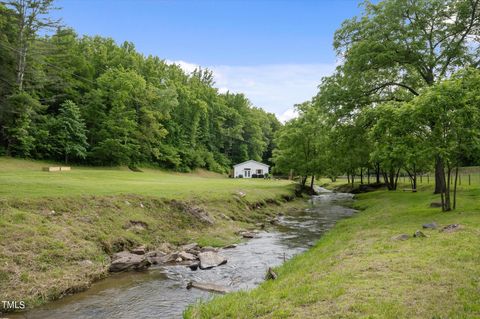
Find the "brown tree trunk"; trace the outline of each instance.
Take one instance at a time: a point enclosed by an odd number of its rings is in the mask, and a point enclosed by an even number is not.
[[[311,178],[310,189],[312,194],[314,194],[314,180],[315,178],[313,174]]]
[[[443,162],[439,156],[438,155],[435,159],[435,187],[434,194],[439,194],[443,192],[445,192],[445,184],[441,182],[444,181],[445,177],[444,176],[444,166],[443,168],[444,163]]]
[[[444,187],[445,201],[443,209],[445,211],[451,211],[451,204],[450,193],[451,185],[450,187],[451,175],[451,168],[449,164],[447,166],[447,175],[446,182],[444,177],[443,181],[444,179]]]

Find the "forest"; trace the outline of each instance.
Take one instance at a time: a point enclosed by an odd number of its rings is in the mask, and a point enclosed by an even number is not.
[[[353,186],[355,176],[374,175],[377,183],[385,183],[389,190],[397,190],[399,174],[408,174],[413,191],[417,189],[417,178],[421,173],[435,172],[435,193],[440,194],[444,211],[454,209],[456,205],[456,191],[459,167],[480,164],[480,42],[480,1],[468,0],[440,0],[418,1],[386,0],[377,4],[365,2],[363,15],[344,21],[334,36],[334,47],[340,62],[333,74],[322,79],[317,95],[310,100],[296,106],[300,115],[279,130],[277,140],[278,148],[273,152],[277,170],[294,170],[304,184],[310,175],[312,184],[315,176],[328,176],[333,178],[346,173]]]
[[[74,30],[51,18],[51,12],[58,9],[52,0],[13,0],[0,3],[0,155],[70,162],[86,165],[126,165],[130,167],[149,165],[180,171],[189,171],[196,168],[204,168],[225,174],[231,165],[248,159],[261,160],[268,163],[274,147],[273,136],[281,125],[274,115],[252,105],[243,94],[229,92],[222,94],[215,88],[213,74],[207,69],[198,69],[189,74],[176,65],[155,56],[146,56],[136,51],[132,42],[117,44],[113,39],[96,36],[78,36]]]

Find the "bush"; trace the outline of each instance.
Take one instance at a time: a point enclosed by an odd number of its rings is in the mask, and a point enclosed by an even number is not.
[[[243,178],[243,175],[241,174],[236,177],[240,178]]]
[[[256,174],[252,174],[251,177],[254,178],[258,178],[258,175]]]

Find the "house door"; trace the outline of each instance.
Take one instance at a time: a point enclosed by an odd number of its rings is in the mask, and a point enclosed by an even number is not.
[[[249,178],[252,176],[250,175],[251,173],[250,169],[244,169],[244,176],[245,178]]]

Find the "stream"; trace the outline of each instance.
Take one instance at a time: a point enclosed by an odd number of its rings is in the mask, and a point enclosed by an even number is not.
[[[279,216],[277,224],[267,231],[259,232],[258,237],[239,244],[236,248],[220,250],[228,260],[227,264],[208,270],[193,271],[185,266],[151,267],[148,271],[116,274],[93,284],[91,288],[83,292],[71,295],[24,313],[7,316],[12,319],[26,318],[31,319],[75,319],[108,318],[122,319],[173,318],[181,318],[185,308],[201,299],[209,299],[216,294],[194,289],[187,290],[186,286],[189,281],[208,282],[226,286],[233,291],[251,289],[263,282],[268,267],[277,266],[293,256],[306,250],[311,246],[340,219],[351,216],[355,211],[345,206],[352,200],[352,194],[334,193],[318,187],[319,195],[311,197],[309,208],[290,215]]]

